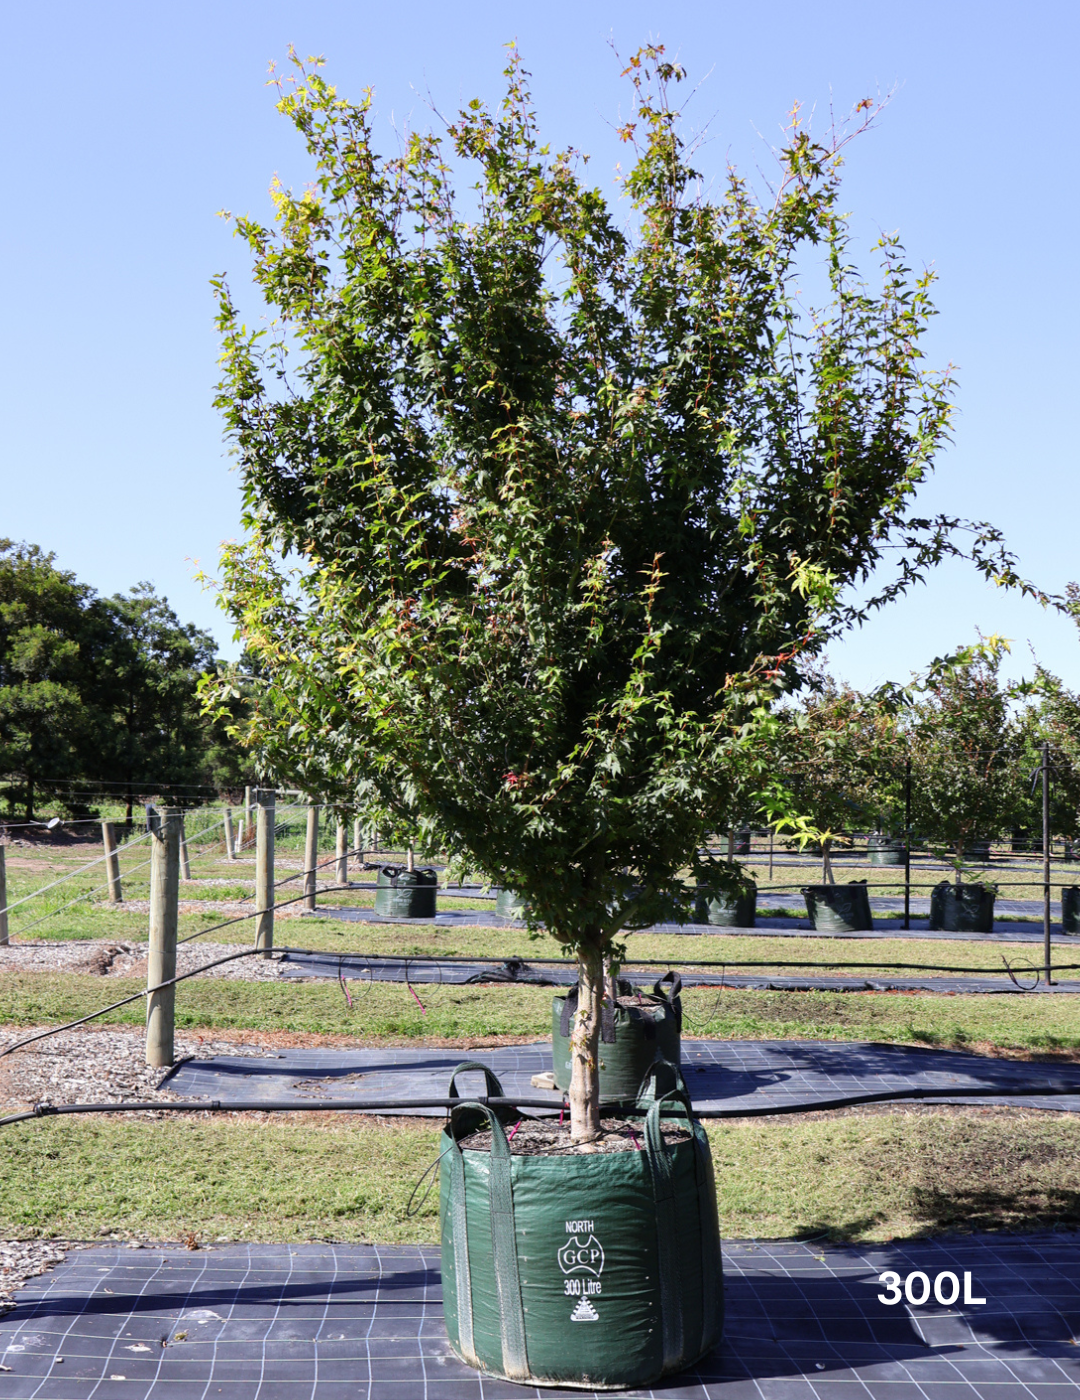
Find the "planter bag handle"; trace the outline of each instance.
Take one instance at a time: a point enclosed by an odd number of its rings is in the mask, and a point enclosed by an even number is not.
[[[488,1066],[479,1062],[467,1061],[458,1064],[452,1073],[448,1090],[447,1097],[451,1099],[459,1099],[456,1083],[457,1076],[463,1072],[472,1071],[482,1072],[485,1077],[486,1096],[499,1098],[504,1097],[504,1090],[498,1078]]]
[[[560,1034],[568,1038],[571,1034],[571,1021],[577,1010],[579,999],[579,986],[575,985],[568,990],[564,1000],[560,1018]],[[610,1005],[602,1007],[601,1018],[601,1042],[609,1044],[615,1042],[615,1008]],[[617,995],[630,996],[634,991],[632,983],[620,977],[616,983]]]
[[[663,1365],[665,1371],[678,1369],[686,1353],[682,1306],[683,1289],[672,1161],[662,1134],[660,1105],[670,1099],[682,1104],[692,1135],[695,1126],[691,1117],[688,1102],[677,1094],[669,1094],[663,1099],[654,1100],[645,1118],[646,1153],[652,1184],[656,1211],[658,1258],[662,1328]]]
[[[486,1117],[492,1133],[488,1189],[490,1207],[493,1262],[498,1295],[503,1369],[509,1379],[523,1383],[529,1381],[529,1374],[517,1255],[512,1188],[510,1147],[501,1122],[491,1108],[474,1101],[463,1101],[450,1109],[449,1133],[453,1148],[451,1155],[451,1194],[450,1211],[455,1263],[459,1339],[464,1355],[479,1370],[481,1365],[475,1357],[467,1225],[465,1176],[462,1152],[458,1144],[456,1119],[465,1111],[474,1119],[476,1112]],[[464,1133],[473,1130],[467,1119]]]
[[[653,984],[652,994],[665,1002],[675,1017],[677,1028],[681,1034],[682,1026],[682,1013],[681,996],[682,982],[681,975],[674,970],[670,970]]]
[[[646,1070],[637,1093],[635,1105],[640,1111],[650,1109],[653,1104],[676,1095],[685,1105],[688,1115],[691,1109],[691,1101],[688,1088],[679,1066],[658,1055]]]

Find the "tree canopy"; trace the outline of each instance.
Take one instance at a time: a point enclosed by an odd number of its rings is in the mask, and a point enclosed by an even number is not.
[[[236,745],[225,737],[221,722],[204,716],[196,690],[202,674],[217,667],[213,638],[191,625],[182,623],[150,584],[139,584],[130,594],[102,598],[37,546],[0,540],[0,777],[11,811],[19,804],[31,820],[38,800],[47,800],[72,812],[87,810],[86,796],[106,790],[129,805],[142,794],[166,796],[180,788],[189,802],[201,786],[208,795],[243,778],[244,758]]]
[[[826,639],[905,588],[946,552],[960,552],[952,522],[917,518],[913,498],[947,432],[950,376],[925,370],[920,342],[932,313],[930,273],[913,275],[894,236],[880,239],[876,291],[857,274],[839,189],[845,133],[819,140],[793,118],[771,193],[761,199],[735,170],[714,199],[702,189],[670,98],[684,72],[650,47],[629,62],[635,110],[619,133],[632,153],[620,209],[587,181],[583,157],[543,145],[523,66],[512,48],[500,107],[473,100],[444,130],[409,132],[398,155],[377,152],[370,94],[355,104],[340,96],[315,63],[299,64],[278,105],[308,145],[315,179],[301,194],[275,187],[276,225],[238,218],[270,324],[248,328],[225,280],[218,279],[224,372],[218,400],[242,470],[248,538],[225,552],[224,596],[264,674],[245,738],[279,779],[415,823],[429,840],[522,892],[532,914],[580,956],[582,1038],[575,1041],[575,1132],[597,1028],[589,989],[620,928],[667,913],[708,829],[730,807],[747,737]],[[968,548],[988,574],[1014,578],[995,531],[974,531]],[[890,559],[899,563],[867,604],[855,605],[850,590]],[[799,289],[809,268],[823,289],[819,306],[805,306]]]

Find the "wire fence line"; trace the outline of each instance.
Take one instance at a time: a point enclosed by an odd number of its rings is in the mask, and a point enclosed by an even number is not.
[[[123,843],[117,850],[91,860],[53,881],[9,903],[0,910],[0,914],[7,913],[41,896],[113,859],[118,860],[138,845],[150,840],[154,832],[146,832]],[[216,854],[216,849],[192,851],[192,847],[206,846],[212,839],[215,847],[219,838],[216,833],[219,827],[224,828],[225,815],[189,838],[185,835],[189,861],[205,859]],[[55,916],[71,908],[75,905],[109,890],[110,886],[107,879],[104,885],[96,885],[14,931],[20,936]],[[146,868],[153,861],[147,860],[120,872],[122,879],[128,879],[135,873]],[[304,804],[290,804],[281,810],[288,812],[301,808]],[[275,821],[275,834],[287,824]]]

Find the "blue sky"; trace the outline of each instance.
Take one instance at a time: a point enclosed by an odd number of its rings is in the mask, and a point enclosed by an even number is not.
[[[3,468],[0,478],[0,534],[36,541],[104,593],[151,579],[185,618],[209,627],[231,653],[230,626],[192,576],[200,566],[213,574],[220,542],[238,533],[239,495],[212,402],[217,355],[209,277],[223,271],[242,286],[247,263],[218,210],[267,215],[270,177],[301,185],[308,174],[301,149],[266,88],[267,65],[288,48],[326,55],[329,75],[350,95],[371,85],[388,150],[403,124],[426,125],[428,94],[442,112],[475,95],[498,98],[505,41],[518,40],[549,140],[591,152],[595,181],[617,198],[612,169],[621,152],[611,132],[628,98],[610,42],[625,56],[649,38],[662,40],[699,85],[688,119],[709,132],[698,161],[711,177],[731,158],[749,173],[763,168],[793,100],[813,109],[819,127],[863,97],[894,92],[879,125],[850,149],[845,198],[864,246],[882,229],[899,229],[915,266],[933,262],[940,277],[929,361],[958,367],[956,438],[924,493],[924,509],[990,519],[1003,528],[1025,571],[1051,591],[1077,578],[1078,455],[1075,87],[1080,7],[1057,0],[877,3],[684,3],[410,4],[220,0],[173,5],[98,2],[6,7],[4,165],[9,193],[4,221]],[[1029,643],[1046,664],[1080,688],[1080,640],[1073,625],[991,588],[962,566],[951,566],[833,652],[834,668],[859,686],[900,678],[982,630],[1014,639],[1013,672],[1030,670]]]

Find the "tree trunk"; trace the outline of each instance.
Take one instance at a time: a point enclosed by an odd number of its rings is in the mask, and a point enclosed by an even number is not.
[[[35,780],[33,774],[28,774],[27,776],[25,821],[30,824],[34,819]]]
[[[604,993],[604,972],[602,955],[595,945],[585,943],[578,952],[579,986],[578,1008],[571,1037],[571,1081],[569,1091],[571,1142],[587,1142],[595,1140],[600,1131],[599,1074],[601,1010]]]
[[[830,853],[830,844],[828,840],[825,840],[822,845],[823,877],[823,883],[830,885],[836,884],[832,869]]]

